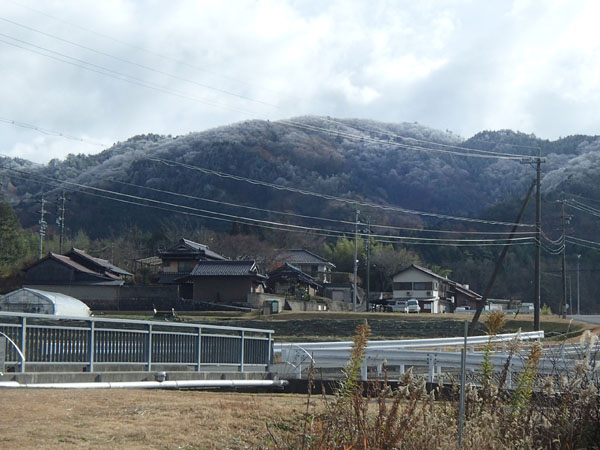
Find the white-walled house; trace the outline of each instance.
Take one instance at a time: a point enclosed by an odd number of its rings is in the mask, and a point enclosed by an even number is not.
[[[431,313],[437,313],[452,312],[456,306],[471,305],[481,299],[480,295],[469,289],[468,285],[463,285],[447,278],[441,276],[430,270],[414,264],[393,275],[393,300],[406,300],[414,298],[418,300],[422,312]]]

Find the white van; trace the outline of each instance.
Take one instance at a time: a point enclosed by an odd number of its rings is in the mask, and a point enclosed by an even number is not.
[[[386,311],[389,312],[400,312],[407,313],[409,312],[407,302],[403,300],[388,300],[386,307]]]
[[[406,308],[408,313],[420,313],[421,308],[420,307],[418,300],[413,298],[414,299],[410,299],[406,302],[407,304]]]

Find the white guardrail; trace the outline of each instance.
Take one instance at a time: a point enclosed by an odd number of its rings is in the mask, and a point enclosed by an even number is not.
[[[444,373],[457,373],[461,364],[461,354],[459,350],[464,344],[464,337],[428,339],[381,341],[369,341],[361,369],[362,380],[367,380],[370,372],[376,376],[381,376],[384,365],[388,370],[395,369],[402,373],[411,366],[427,373],[427,381],[432,382],[440,379]],[[341,369],[347,364],[352,347],[352,341],[340,342],[284,343],[274,344],[275,360],[279,362],[280,371],[285,372],[292,368],[295,377],[299,379],[311,364],[317,369]],[[474,346],[490,342],[489,336],[467,337],[467,345],[471,351],[467,352],[466,369],[474,372],[480,370],[484,357],[483,352],[474,352]],[[572,369],[575,362],[573,359],[542,358],[538,367],[540,374],[549,374]],[[500,346],[515,339],[524,340],[539,340],[544,338],[544,331],[534,332],[505,334],[494,336],[491,342]],[[512,374],[520,372],[524,365],[524,358],[519,355],[514,355],[509,362],[506,384],[510,388]],[[495,372],[502,372],[508,358],[508,353],[494,351],[489,357]],[[454,348],[454,351],[449,351],[447,347]]]

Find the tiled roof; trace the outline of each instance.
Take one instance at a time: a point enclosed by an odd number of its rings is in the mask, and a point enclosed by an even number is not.
[[[78,271],[90,274],[97,275],[101,275],[96,272],[74,261],[68,257],[50,252],[49,256]]]
[[[70,252],[64,255],[68,257],[70,253],[75,254],[112,272],[121,275],[131,276],[134,275],[114,265],[107,260],[91,256],[86,252],[80,249],[72,248]]]
[[[255,262],[253,261],[199,261],[190,274],[190,277],[199,276],[257,276],[258,274]]]
[[[332,263],[326,260],[326,259],[307,250],[301,249],[293,249],[289,250],[285,250],[280,253],[276,259],[287,262],[291,264],[321,264],[325,263],[335,267]]]
[[[273,270],[269,274],[269,278],[276,278],[280,276],[285,276],[286,273],[292,273],[296,275],[299,279],[314,286],[321,287],[315,280],[315,279],[298,268],[288,263],[284,263],[284,264]]]
[[[398,272],[393,276],[406,271],[412,268],[416,269],[427,274],[432,276],[438,279],[447,280],[447,278],[443,277],[428,269],[417,265],[415,264],[410,264],[412,265]]]
[[[164,250],[159,250],[159,254],[165,256],[172,255],[180,253],[183,254],[187,253],[195,257],[196,255],[205,257],[210,259],[219,260],[227,260],[227,258],[209,249],[209,247],[203,244],[198,243],[185,238],[181,238],[179,242],[174,246]],[[187,247],[192,252],[189,252],[183,249],[177,249],[181,246]]]

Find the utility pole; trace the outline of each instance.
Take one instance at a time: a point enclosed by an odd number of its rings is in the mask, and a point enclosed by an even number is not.
[[[480,317],[491,292],[491,290],[502,265],[509,248],[512,240],[517,230],[518,224],[520,223],[530,197],[533,191],[536,181],[534,180],[529,188],[526,196],[522,204],[516,220],[497,261],[493,272],[482,297],[480,301],[477,302],[476,311],[469,327],[468,334],[472,335],[476,325]]]
[[[370,311],[369,307],[370,293],[370,250],[371,252],[370,239],[371,230],[370,227],[370,218],[367,218],[367,234],[368,234],[366,242],[366,263],[367,267],[366,276],[366,289],[367,293],[366,298],[366,312]]]
[[[561,218],[562,238],[563,242],[562,257],[562,270],[563,296],[560,310],[562,318],[566,318],[567,293],[566,266],[566,233],[565,224],[566,220],[565,213],[565,202],[564,198],[561,202]]]
[[[577,257],[577,314],[580,315],[580,277],[580,262],[581,254],[578,254]]]
[[[354,253],[354,268],[353,291],[353,312],[357,312],[357,281],[358,271],[357,256],[358,258],[357,251],[358,230],[359,214],[359,209],[356,210],[355,227]]]
[[[43,240],[47,227],[47,223],[44,217],[46,212],[45,209],[45,202],[44,196],[42,193],[41,203],[40,218],[39,222],[40,226],[39,233],[39,250],[38,259],[42,260],[43,250]]]
[[[534,331],[540,331],[540,325],[541,281],[541,202],[541,166],[542,160],[539,149],[536,164],[536,242],[535,271],[534,286],[535,284],[534,301]]]
[[[60,254],[63,254],[64,231],[65,217],[65,194],[63,190],[61,197],[59,197],[57,207],[57,216],[56,223],[59,227],[60,233],[60,239],[59,250]]]

